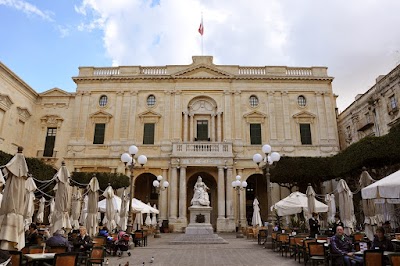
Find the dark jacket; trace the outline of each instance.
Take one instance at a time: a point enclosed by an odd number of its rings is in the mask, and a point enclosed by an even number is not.
[[[372,244],[371,249],[377,249],[385,251],[394,251],[394,247],[391,241],[385,237],[380,241],[377,236],[373,240]]]
[[[336,229],[339,225],[340,226],[344,228],[344,224],[339,220],[337,223],[336,220],[333,224],[333,226],[332,230],[333,234],[336,234]]]
[[[313,218],[311,218],[309,219],[310,233],[310,237],[315,237],[315,234],[319,234],[319,230],[320,226],[318,220]]]
[[[26,238],[26,246],[38,245],[36,244],[38,244],[38,239],[37,239],[39,236],[36,230],[34,231],[33,232],[28,234]]]
[[[81,235],[78,235],[73,241],[74,251],[85,251],[90,250],[93,246],[92,240],[89,235],[85,235],[83,238]]]
[[[345,255],[350,252],[354,252],[354,248],[351,240],[348,236],[344,235],[341,237],[336,234],[331,239],[331,249],[332,253],[336,254]]]
[[[71,245],[68,240],[61,235],[57,234],[55,234],[55,235],[51,237],[46,241],[46,245],[52,247],[63,247],[63,246],[67,247],[67,250],[68,252],[71,251]]]

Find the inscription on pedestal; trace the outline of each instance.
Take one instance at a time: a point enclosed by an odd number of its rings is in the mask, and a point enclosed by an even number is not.
[[[205,223],[205,215],[199,214],[197,215],[196,216],[196,220],[195,218],[196,223]]]

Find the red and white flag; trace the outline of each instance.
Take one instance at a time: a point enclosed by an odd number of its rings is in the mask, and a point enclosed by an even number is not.
[[[199,27],[198,30],[198,32],[201,34],[199,35],[203,35],[204,32],[203,21],[202,19]]]

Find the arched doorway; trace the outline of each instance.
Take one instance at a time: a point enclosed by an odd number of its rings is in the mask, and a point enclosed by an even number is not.
[[[152,206],[156,203],[158,208],[158,195],[156,190],[153,186],[152,184],[155,179],[156,181],[156,176],[150,173],[143,173],[138,176],[135,181],[134,196],[137,200],[138,199],[147,204],[149,201]]]
[[[251,224],[253,212],[253,202],[256,197],[259,202],[261,218],[263,222],[267,221],[267,217],[268,199],[266,187],[266,180],[262,174],[253,174],[246,180],[248,184],[246,191],[246,217],[248,224]]]
[[[210,206],[213,208],[211,212],[211,223],[215,231],[216,229],[218,213],[218,207],[217,188],[217,184],[214,177],[211,175],[205,172],[198,172],[189,177],[187,184],[187,206],[190,207],[191,205],[191,200],[193,197],[194,191],[193,189],[199,175],[200,176],[201,176],[204,183],[209,187],[209,191],[208,191],[210,202]],[[187,216],[189,220],[190,214],[189,210],[188,209],[187,212]],[[188,219],[188,223],[190,222]]]

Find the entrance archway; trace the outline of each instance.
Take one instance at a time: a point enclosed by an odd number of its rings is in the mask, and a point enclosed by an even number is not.
[[[201,176],[204,183],[209,187],[209,191],[208,191],[210,202],[210,206],[213,208],[211,212],[211,218],[210,216],[211,223],[215,231],[216,229],[218,213],[218,207],[217,188],[217,184],[213,176],[205,172],[198,172],[194,174],[188,179],[187,186],[187,206],[190,207],[191,205],[191,199],[193,198],[194,190],[194,186],[197,180],[198,176]],[[188,209],[187,212],[187,217],[190,217],[190,213]],[[188,219],[188,223],[190,222]]]
[[[156,181],[156,176],[150,173],[143,173],[138,176],[135,181],[134,196],[137,199],[147,204],[149,201],[152,206],[157,203],[157,208],[159,208],[157,200],[158,195],[155,188],[154,188],[152,184],[155,179]]]
[[[252,221],[253,209],[253,202],[256,197],[259,202],[260,209],[260,213],[262,221],[267,221],[267,217],[268,199],[266,187],[266,180],[262,174],[253,174],[246,180],[248,184],[246,191],[246,218],[249,225]]]

